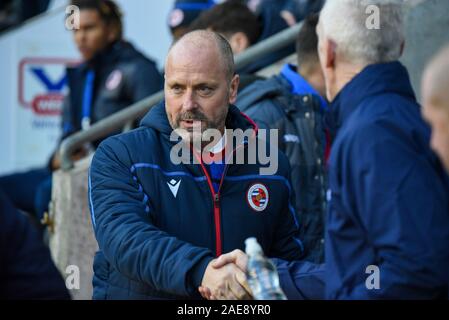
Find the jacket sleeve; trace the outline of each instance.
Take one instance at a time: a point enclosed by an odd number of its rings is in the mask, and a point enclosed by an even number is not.
[[[282,289],[286,295],[288,300],[320,300],[325,299],[324,264],[316,264],[306,261],[291,261],[291,262],[279,259],[273,259],[279,275],[280,283]]]
[[[436,288],[447,285],[448,255],[447,247],[448,225],[447,197],[441,184],[441,179],[429,158],[429,153],[415,144],[410,137],[403,136],[381,123],[375,123],[364,128],[358,134],[354,134],[343,155],[340,176],[343,182],[341,193],[344,205],[347,210],[344,214],[351,214],[354,221],[360,224],[366,235],[366,240],[374,249],[376,259],[374,263],[379,269],[380,288],[368,290],[365,282],[370,274],[364,274],[363,281],[356,283],[354,289],[343,292],[342,299],[385,299],[392,298],[413,299],[430,297]]]
[[[208,264],[213,258],[212,252],[205,248],[196,247],[188,243],[181,241],[159,229],[152,223],[151,214],[151,194],[144,194],[138,183],[130,171],[131,165],[127,149],[121,141],[114,137],[103,142],[97,150],[93,159],[89,176],[89,197],[91,213],[96,236],[99,246],[109,263],[121,273],[133,280],[143,282],[158,290],[177,295],[188,296],[196,295],[198,287],[201,283],[204,272]]]

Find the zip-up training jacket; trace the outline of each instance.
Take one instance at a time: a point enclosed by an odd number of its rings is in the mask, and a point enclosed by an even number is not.
[[[90,169],[89,180],[89,196],[92,220],[100,250],[94,259],[94,299],[147,299],[200,298],[197,289],[201,283],[206,267],[213,258],[237,248],[244,249],[244,239],[253,236],[257,238],[267,256],[289,260],[300,259],[303,251],[302,243],[299,239],[299,222],[295,213],[287,159],[282,153],[278,154],[278,171],[273,175],[265,176],[258,174],[262,164],[228,164],[225,168],[217,193],[205,164],[173,164],[169,154],[176,142],[169,141],[172,130],[166,115],[165,104],[161,103],[150,111],[136,130],[109,138],[102,142],[96,152]],[[226,122],[226,129],[257,129],[254,123],[234,106],[230,106]],[[243,143],[237,148],[246,148],[247,144]]]

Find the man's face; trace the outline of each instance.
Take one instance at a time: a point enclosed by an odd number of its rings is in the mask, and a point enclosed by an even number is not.
[[[97,53],[104,49],[107,45],[113,41],[114,36],[112,28],[108,28],[96,10],[92,9],[85,9],[80,11],[80,28],[74,30],[74,39],[80,53],[85,61],[92,59]]]
[[[165,95],[167,116],[172,129],[183,129],[187,131],[188,136],[181,136],[185,140],[190,141],[201,140],[200,136],[193,134],[194,126],[201,129],[201,133],[208,129],[217,129],[223,132],[229,104],[235,102],[239,80],[237,75],[230,81],[227,77],[217,49],[211,46],[199,49],[188,49],[174,48],[167,60],[165,71]]]
[[[449,108],[442,107],[433,105],[431,101],[424,99],[424,105],[422,109],[422,113],[424,118],[430,125],[432,129],[431,142],[431,147],[437,154],[440,158],[447,171],[449,172]]]

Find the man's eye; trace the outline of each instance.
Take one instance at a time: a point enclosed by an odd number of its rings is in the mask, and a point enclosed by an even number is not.
[[[213,88],[207,86],[203,86],[199,88],[199,90],[200,94],[204,95],[208,95],[212,93],[213,92]]]
[[[172,88],[172,92],[176,94],[178,94],[182,92],[182,88],[179,86],[173,86]]]

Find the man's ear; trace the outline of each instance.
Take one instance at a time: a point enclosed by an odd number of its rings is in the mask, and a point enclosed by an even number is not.
[[[235,74],[231,81],[230,88],[229,102],[230,104],[234,104],[235,103],[237,99],[238,89],[240,81],[240,78],[238,74]]]
[[[400,56],[402,56],[404,52],[405,46],[405,41],[402,41],[400,48]]]
[[[330,39],[326,39],[325,42],[325,67],[328,68],[334,69],[335,67],[336,53],[337,46],[336,43],[332,40]]]
[[[247,49],[250,45],[250,42],[248,38],[245,33],[241,32],[236,32],[229,38],[229,42],[233,50],[234,55],[238,54],[242,52]]]
[[[120,37],[118,36],[119,32],[118,27],[112,24],[109,24],[108,29],[108,33],[107,37],[108,43],[111,43],[117,40]]]

